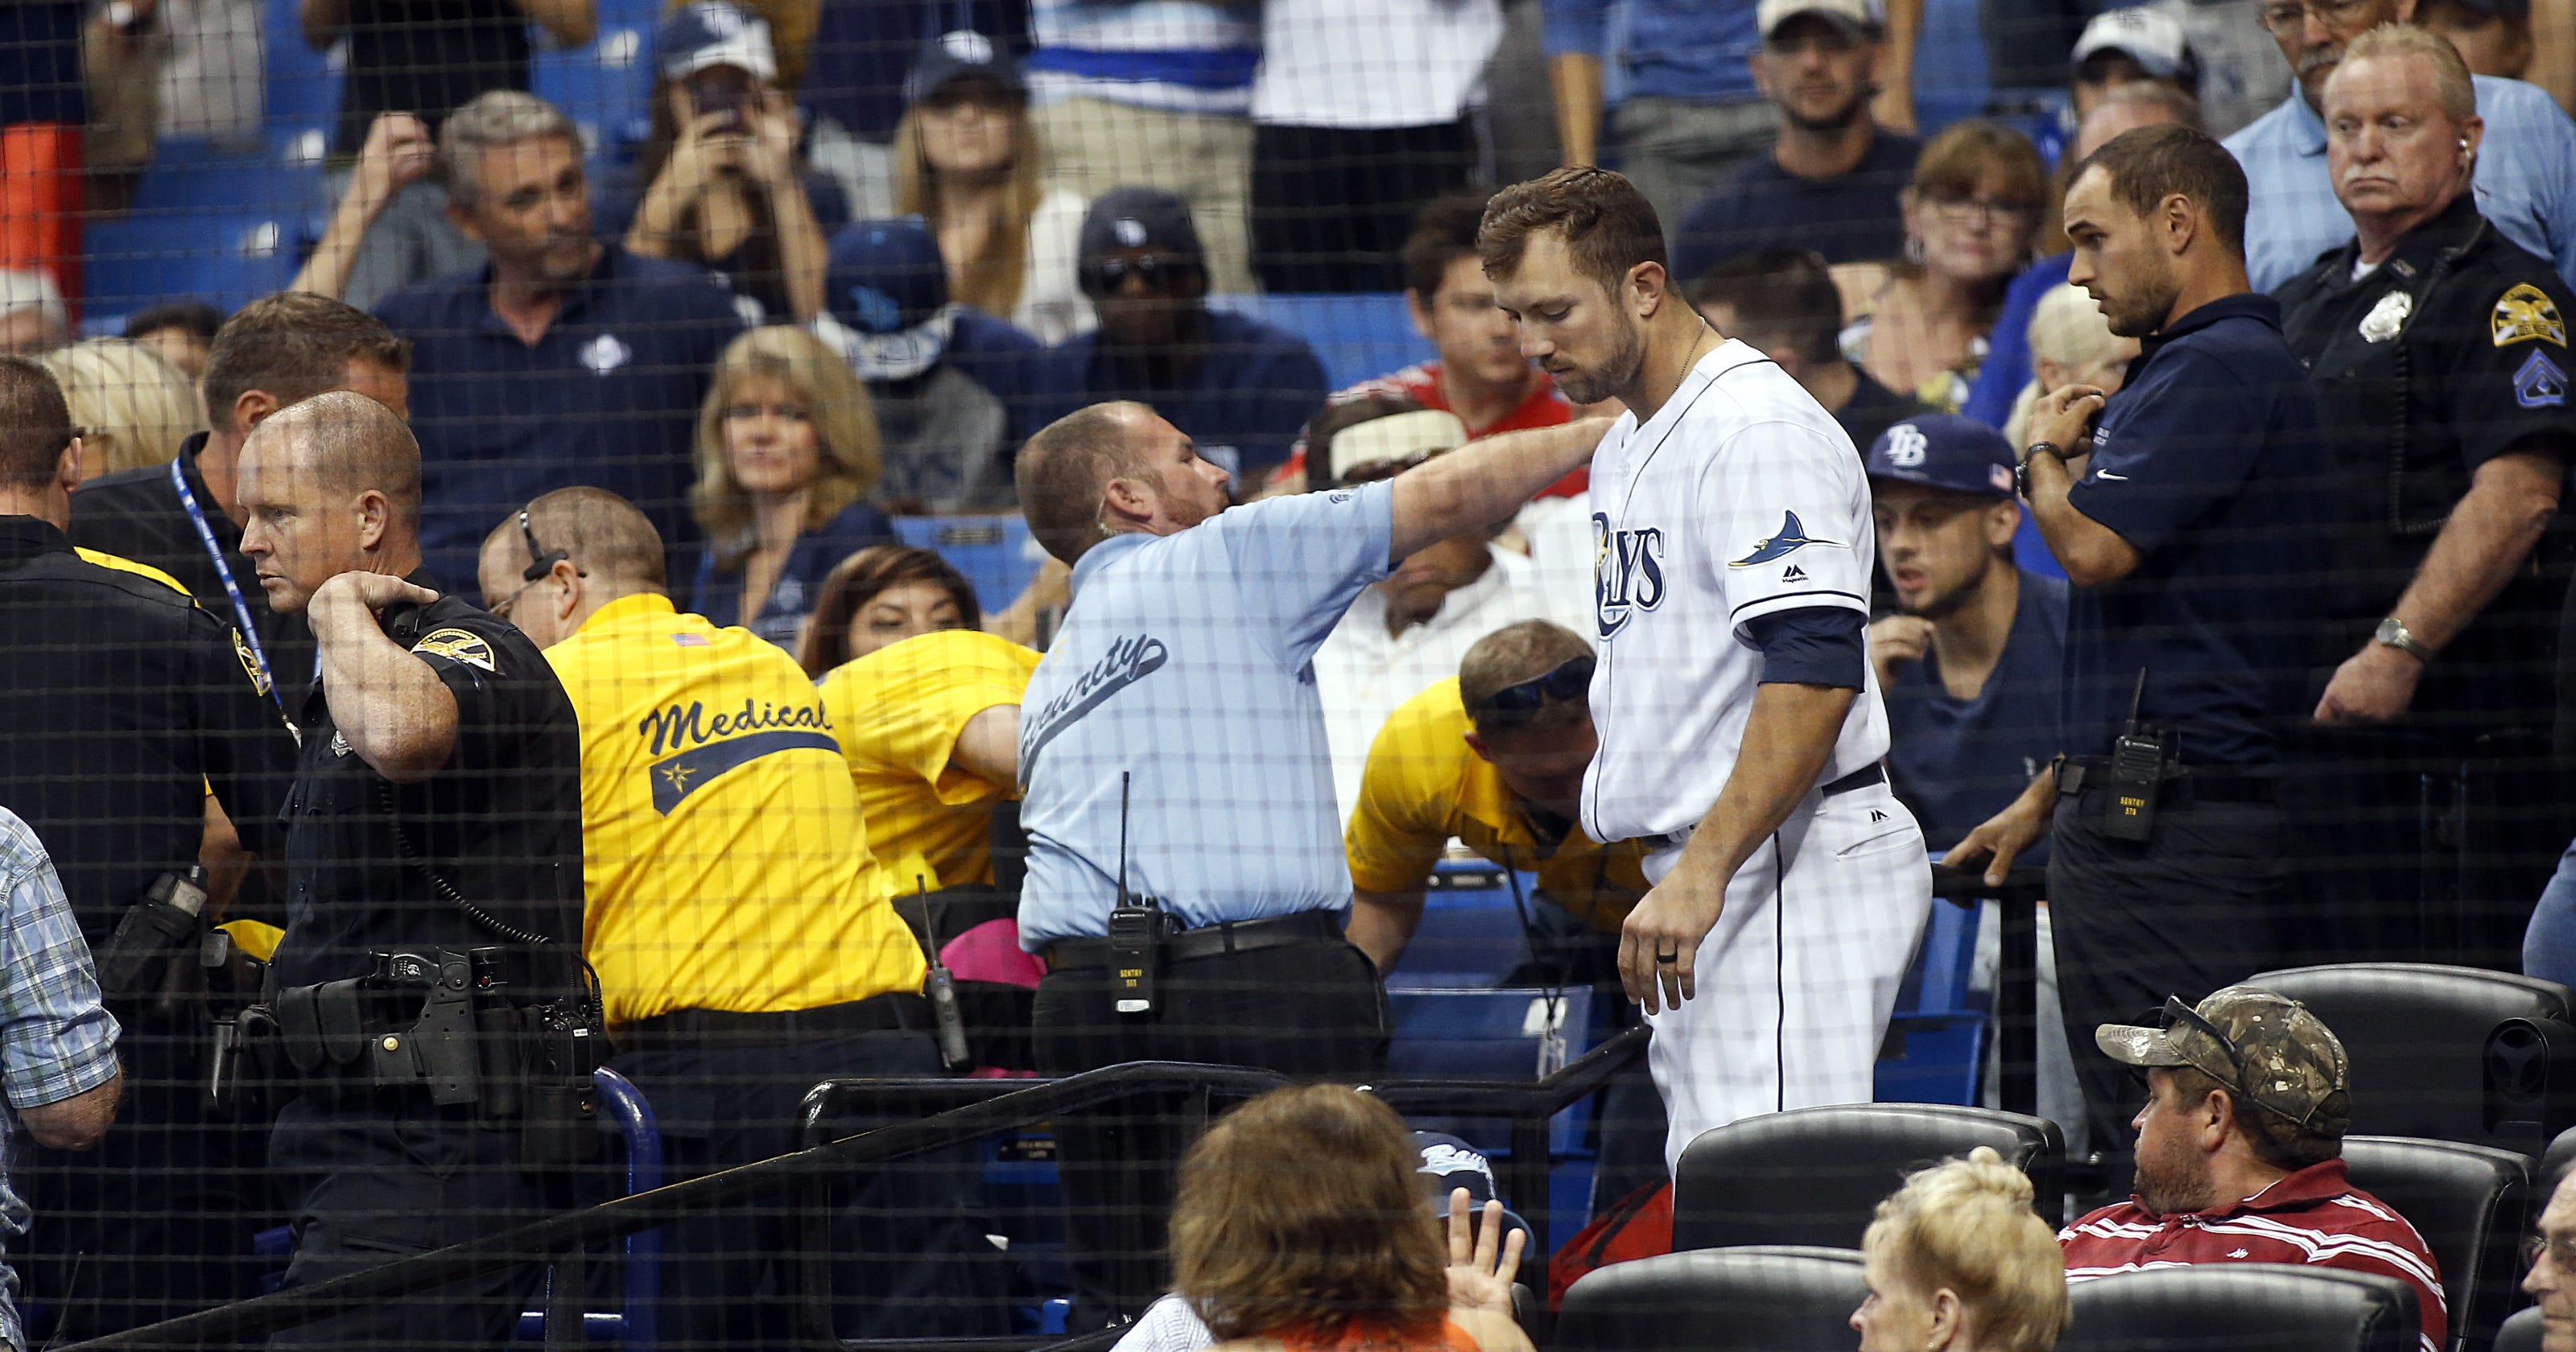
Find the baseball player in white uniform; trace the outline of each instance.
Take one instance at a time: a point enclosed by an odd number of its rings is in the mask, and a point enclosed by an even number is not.
[[[1749,345],[1720,336],[1669,286],[1660,223],[1631,183],[1610,171],[1571,167],[1498,193],[1486,214],[1479,250],[1528,351],[1578,404],[1616,396],[1629,407],[1595,451],[1591,484],[1596,560],[1594,631],[1600,654],[1589,697],[1600,740],[1584,786],[1583,827],[1597,839],[1658,842],[1645,867],[1652,889],[1627,920],[1619,949],[1622,981],[1656,1028],[1649,1065],[1669,1112],[1668,1164],[1700,1133],[1751,1114],[1873,1098],[1873,1068],[1900,983],[1929,915],[1931,879],[1921,830],[1889,789],[1881,763],[1890,734],[1864,642],[1874,538],[1863,465],[1846,433],[1791,377]]]

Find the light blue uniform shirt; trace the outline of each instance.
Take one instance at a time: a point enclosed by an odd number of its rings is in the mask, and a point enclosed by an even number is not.
[[[1312,657],[1362,589],[1389,574],[1394,485],[1382,482],[1241,506],[1172,536],[1122,535],[1093,546],[1073,569],[1071,610],[1023,695],[1019,755],[1030,856],[1019,912],[1021,946],[1034,953],[1056,938],[1104,936],[1116,896],[1122,771],[1130,776],[1126,874],[1131,895],[1154,895],[1184,928],[1349,907],[1351,892]]]
[[[2576,286],[2576,124],[2544,91],[2526,82],[2475,76],[2477,109],[2486,126],[2473,181],[2478,210],[2508,239],[2552,263],[2560,276]],[[2312,268],[2319,255],[2353,239],[2354,223],[2334,195],[2326,163],[2327,131],[2321,118],[2295,87],[2286,101],[2224,141],[2248,176],[2250,198],[2245,240],[2249,277],[2255,290],[2268,292]]]

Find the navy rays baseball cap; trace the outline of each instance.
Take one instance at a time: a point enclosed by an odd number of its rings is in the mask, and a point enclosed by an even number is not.
[[[766,82],[776,77],[776,63],[769,24],[753,12],[722,0],[700,0],[672,12],[661,22],[654,39],[654,55],[663,78],[680,79],[717,65],[737,67]]]
[[[1873,443],[1866,458],[1866,473],[1870,478],[1895,480],[1963,494],[1990,497],[2012,497],[2016,456],[2003,434],[1981,422],[1960,415],[1932,413],[1895,423]]]
[[[829,250],[825,300],[831,324],[820,331],[841,350],[863,381],[909,380],[931,368],[945,352],[954,324],[954,310],[948,299],[946,268],[935,240],[919,216],[854,222],[834,236]]]
[[[1016,62],[985,34],[968,30],[953,30],[926,41],[903,85],[906,104],[918,104],[954,81],[972,79],[986,82],[1023,100],[1027,95],[1027,84]]]
[[[1480,1214],[1485,1202],[1497,1196],[1494,1176],[1488,1156],[1461,1138],[1443,1133],[1416,1131],[1412,1133],[1423,1160],[1417,1172],[1434,1179],[1433,1207],[1435,1215],[1446,1219],[1451,1191],[1464,1187],[1469,1193],[1471,1219]],[[1503,1216],[1504,1234],[1515,1229],[1530,1233],[1529,1244],[1534,1245],[1537,1238],[1525,1220],[1506,1207]]]
[[[1154,247],[1195,260],[1204,259],[1201,244],[1188,205],[1175,194],[1156,188],[1129,186],[1112,189],[1093,202],[1086,214],[1079,235],[1080,257],[1087,261],[1119,249]]]

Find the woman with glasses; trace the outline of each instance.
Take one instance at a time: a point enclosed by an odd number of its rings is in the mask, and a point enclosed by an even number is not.
[[[1987,342],[2010,280],[2027,265],[2048,191],[2046,168],[2026,136],[1997,123],[1973,119],[1953,126],[1924,146],[1910,185],[1900,197],[1906,235],[1905,260],[1892,265],[1860,265],[1836,270],[1854,320],[1841,337],[1846,356],[1887,388],[1912,395],[1940,412],[1957,412],[1985,356]]]
[[[2033,1210],[2034,1184],[1990,1147],[1978,1147],[1967,1155],[1910,1174],[1898,1191],[1881,1202],[1862,1242],[1868,1299],[1851,1315],[1851,1326],[1862,1335],[1859,1352],[2049,1352],[2064,1331],[2070,1318],[2064,1264],[2054,1232]]]
[[[897,214],[921,216],[935,235],[946,266],[950,298],[1013,322],[1050,345],[1094,325],[1092,310],[1075,278],[1079,233],[1086,202],[1074,192],[1041,189],[1042,151],[1028,113],[1029,94],[1018,67],[981,34],[952,31],[928,46],[906,83],[908,107],[893,136]]]
[[[720,626],[741,624],[793,653],[826,571],[861,548],[894,542],[891,524],[866,498],[879,482],[879,441],[866,389],[837,354],[804,329],[782,325],[757,328],[736,339],[722,354],[700,415],[696,441],[697,481],[691,491],[691,508],[709,538],[691,587],[689,608]]]

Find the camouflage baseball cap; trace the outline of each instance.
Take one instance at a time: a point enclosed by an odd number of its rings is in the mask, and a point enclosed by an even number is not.
[[[2096,1028],[2097,1046],[2117,1061],[2143,1068],[2193,1066],[2241,1097],[2299,1125],[2326,1135],[2340,1135],[2349,1120],[2349,1066],[2344,1048],[2334,1033],[2302,1004],[2256,986],[2234,986],[2212,993],[2195,1010],[2170,997],[2157,1028],[2106,1024]]]

